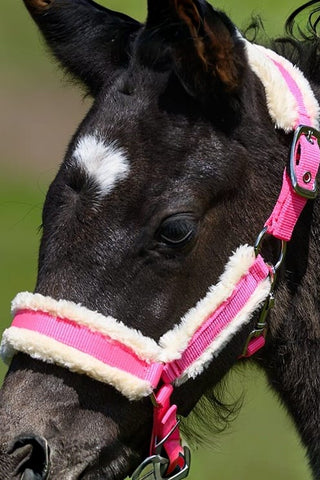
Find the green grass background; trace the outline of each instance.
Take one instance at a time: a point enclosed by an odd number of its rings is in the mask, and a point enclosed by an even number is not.
[[[45,53],[39,34],[28,16],[21,0],[1,0],[2,10],[0,18],[0,98],[7,107],[0,110],[1,125],[0,134],[0,330],[10,323],[10,301],[18,291],[34,289],[37,264],[37,253],[40,237],[38,229],[41,222],[41,210],[46,191],[65,150],[68,137],[73,131],[87,107],[83,103],[80,95],[74,93],[70,86],[63,85],[55,67]],[[310,475],[301,445],[289,418],[267,386],[262,372],[252,369],[233,375],[230,381],[235,398],[245,392],[244,405],[238,418],[227,431],[213,438],[209,449],[199,448],[193,457],[191,480],[201,479],[208,480],[309,480]],[[281,33],[285,17],[299,5],[299,1],[280,0],[234,2],[230,0],[220,1],[214,4],[225,10],[240,27],[247,25],[252,13],[261,15],[268,34],[273,35]],[[145,17],[146,7],[143,0],[104,0],[103,4],[111,8],[123,11],[141,20]],[[52,116],[52,97],[59,96],[61,104],[51,122],[52,128],[46,133],[46,123]],[[37,142],[32,139],[32,133],[41,131],[43,163],[35,158],[41,157],[37,149]],[[75,106],[64,111],[64,103],[67,97],[76,99],[70,103]],[[60,118],[66,122],[66,127],[59,133]],[[6,369],[0,365],[0,383]],[[40,115],[36,112],[43,107]]]

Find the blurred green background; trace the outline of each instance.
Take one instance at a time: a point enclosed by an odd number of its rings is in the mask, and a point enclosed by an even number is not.
[[[36,275],[37,253],[40,236],[38,229],[41,222],[41,209],[47,188],[62,160],[68,141],[90,104],[90,99],[83,100],[81,92],[67,83],[47,55],[39,34],[28,15],[21,0],[2,0],[2,11],[0,22],[0,190],[0,330],[10,323],[10,302],[17,292],[33,289]],[[270,480],[309,480],[310,476],[303,450],[291,422],[267,386],[262,373],[252,369],[232,375],[231,382],[234,398],[245,392],[244,405],[238,418],[227,431],[214,438],[209,449],[199,448],[193,457],[192,480],[200,479],[211,480]],[[268,2],[219,0],[214,5],[225,10],[241,29],[249,24],[251,13],[261,15],[267,32],[271,36],[282,33],[285,18],[301,2],[289,0],[268,0]],[[101,3],[110,8],[125,12],[139,19],[145,19],[146,2],[141,0],[106,0]],[[6,369],[0,365],[0,383]]]

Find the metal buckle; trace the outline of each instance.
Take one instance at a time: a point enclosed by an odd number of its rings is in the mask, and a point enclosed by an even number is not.
[[[299,185],[296,173],[296,147],[299,140],[302,135],[305,135],[308,141],[313,144],[314,142],[314,138],[316,139],[319,147],[320,147],[320,132],[313,128],[305,125],[300,125],[295,131],[290,153],[289,168],[289,173],[292,186],[295,192],[301,196],[307,199],[315,199],[318,193],[317,181],[315,180],[314,184],[314,188],[311,190],[307,189],[300,185]],[[306,172],[306,174],[310,174],[310,172]]]
[[[132,480],[181,480],[187,477],[189,473],[190,467],[190,461],[191,457],[189,448],[185,446],[183,455],[184,459],[184,466],[180,471],[167,476],[166,473],[169,461],[165,458],[159,455],[154,455],[147,458],[139,465],[132,475]]]

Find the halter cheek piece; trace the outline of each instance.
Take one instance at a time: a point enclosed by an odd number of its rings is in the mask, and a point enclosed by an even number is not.
[[[261,309],[259,321],[247,340],[241,358],[251,356],[265,344],[266,318],[273,303],[276,274],[284,259],[286,247],[299,217],[308,199],[314,199],[317,193],[316,179],[320,161],[318,123],[319,107],[308,83],[300,72],[286,60],[269,50],[245,42],[249,63],[264,85],[270,114],[279,128],[294,132],[289,164],[284,172],[281,191],[273,211],[258,237],[255,247],[242,246],[231,256],[217,285],[210,287],[205,297],[181,319],[180,323],[163,335],[158,343],[112,318],[100,314],[68,301],[54,299],[37,294],[19,293],[12,304],[13,319],[12,326],[4,332],[1,347],[1,355],[8,363],[17,351],[21,351],[41,360],[58,364],[113,386],[130,400],[137,400],[150,395],[154,407],[153,426],[149,457],[143,461],[133,474],[132,479],[179,480],[188,476],[190,464],[190,453],[187,447],[182,447],[177,418],[177,405],[171,405],[170,398],[174,388],[190,379],[197,377],[224,348],[243,326],[249,324],[253,315]],[[259,252],[266,234],[276,237],[281,243],[281,253],[275,265],[266,262]],[[286,106],[292,104],[288,114],[283,116],[281,102],[274,97],[274,86],[282,82],[287,87],[280,92],[286,99]]]

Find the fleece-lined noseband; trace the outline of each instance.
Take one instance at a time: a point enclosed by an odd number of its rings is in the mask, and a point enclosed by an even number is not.
[[[277,127],[289,132],[295,131],[290,157],[290,165],[284,171],[282,188],[274,210],[266,222],[255,247],[241,246],[230,258],[218,283],[210,287],[205,297],[183,316],[179,324],[164,334],[158,342],[114,319],[89,310],[78,304],[26,292],[18,294],[12,305],[13,325],[4,332],[1,347],[2,357],[9,362],[16,351],[20,351],[47,362],[52,362],[111,385],[131,400],[138,400],[150,394],[154,405],[154,422],[149,456],[138,468],[133,475],[134,480],[140,479],[145,467],[151,466],[153,470],[142,478],[179,480],[187,476],[189,469],[189,450],[182,447],[176,416],[177,407],[169,402],[174,387],[200,375],[203,371],[241,329],[250,322],[252,316],[262,308],[262,314],[258,324],[249,337],[242,356],[250,356],[265,344],[265,319],[272,302],[275,274],[283,260],[286,242],[290,240],[295,225],[308,199],[314,198],[317,192],[316,178],[320,164],[318,126],[319,106],[307,81],[301,72],[288,61],[268,49],[245,42],[249,64],[264,85],[269,112]],[[282,241],[282,252],[276,266],[266,262],[259,252],[265,234],[271,235]]]

